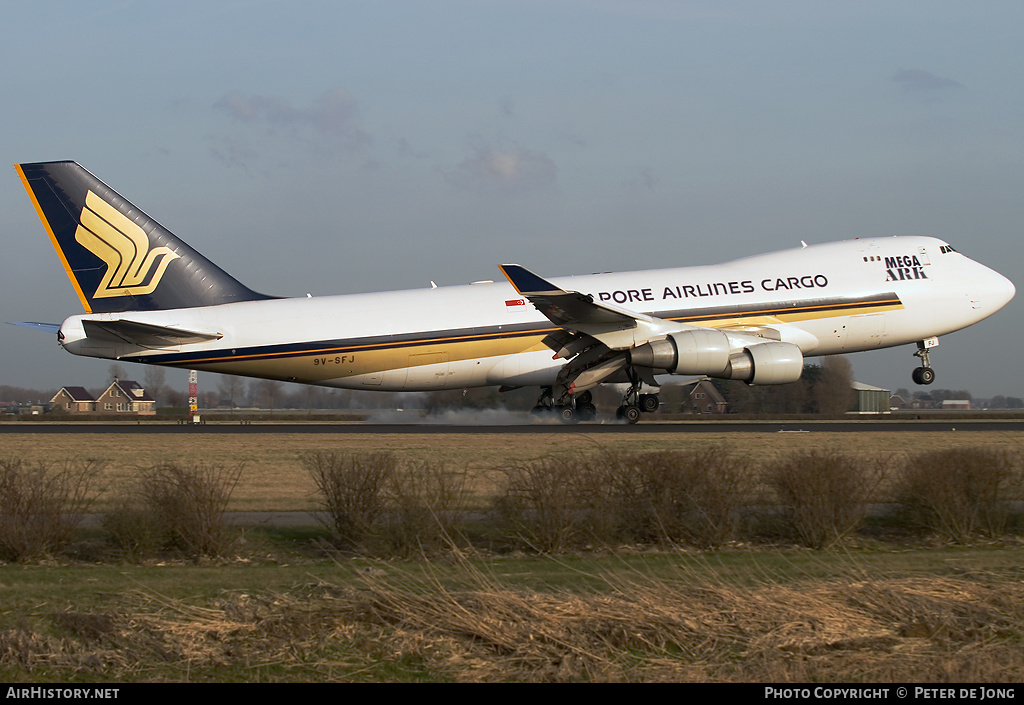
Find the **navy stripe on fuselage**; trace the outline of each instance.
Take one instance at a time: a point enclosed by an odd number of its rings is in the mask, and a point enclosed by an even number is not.
[[[280,358],[420,347],[431,345],[543,336],[560,329],[534,322],[525,324],[511,325],[506,324],[481,327],[427,331],[346,339],[323,340],[237,348],[137,356],[130,356],[133,361],[185,366],[189,364],[245,361]],[[673,310],[649,314],[670,321],[695,324],[732,319],[790,316],[824,317],[855,309],[901,306],[902,302],[894,292],[860,298],[820,299],[772,303],[757,308],[741,305],[711,307],[698,310]]]

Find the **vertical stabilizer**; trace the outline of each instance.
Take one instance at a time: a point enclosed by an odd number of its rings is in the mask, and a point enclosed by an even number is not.
[[[74,161],[16,164],[17,170],[29,194],[85,310],[92,313],[197,307],[271,298],[250,290],[171,233]]]

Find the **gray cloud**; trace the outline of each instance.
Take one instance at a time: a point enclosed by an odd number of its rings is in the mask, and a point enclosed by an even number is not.
[[[626,184],[629,189],[635,191],[640,191],[651,192],[655,191],[660,181],[660,180],[651,167],[643,166],[637,169],[634,175],[627,179]]]
[[[953,88],[964,88],[961,84],[951,79],[937,76],[929,72],[919,69],[899,69],[891,80],[901,84],[905,92],[932,91]]]
[[[544,189],[554,186],[557,180],[557,165],[545,154],[520,147],[504,148],[484,147],[474,149],[473,154],[465,159],[458,165],[442,172],[448,182],[461,188],[476,190],[488,190],[517,193]]]
[[[359,127],[359,115],[358,104],[350,93],[342,87],[329,90],[315,99],[308,108],[296,108],[280,97],[260,95],[247,95],[237,91],[226,93],[213,106],[239,122],[271,128],[285,128],[298,130],[311,129],[314,133],[338,139],[347,147],[354,149],[370,141],[369,135]]]
[[[246,169],[249,163],[258,156],[257,152],[248,145],[247,141],[234,139],[230,137],[224,137],[217,140],[217,144],[209,149],[212,156],[226,166]]]
[[[515,117],[516,113],[514,101],[510,98],[505,98],[498,101],[498,111],[500,116],[510,118]]]

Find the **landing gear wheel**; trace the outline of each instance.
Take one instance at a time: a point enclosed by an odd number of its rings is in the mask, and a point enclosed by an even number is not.
[[[929,349],[938,345],[938,338],[933,337],[928,339],[918,341],[917,348],[913,355],[920,358],[922,365],[914,370],[912,374],[912,379],[916,384],[925,385],[929,385],[933,383],[935,379],[935,374],[930,365],[930,356]]]
[[[585,422],[593,421],[596,417],[596,406],[590,403],[586,403],[581,405],[577,402],[576,413],[580,421],[587,421]]]
[[[928,385],[933,383],[935,379],[935,373],[933,369],[929,367],[918,367],[913,371],[912,376],[913,381],[917,384],[924,385]]]
[[[576,411],[572,406],[563,406],[558,411],[559,419],[565,424],[576,424],[579,420]]]
[[[622,416],[621,418],[630,424],[636,424],[640,419],[642,413],[639,407],[634,405],[628,405],[620,408],[622,412]]]
[[[578,408],[582,405],[588,405],[592,403],[593,397],[591,391],[588,390],[575,397],[575,400]]]
[[[639,399],[639,408],[646,413],[652,413],[658,410],[660,403],[658,396],[654,394],[642,394]]]

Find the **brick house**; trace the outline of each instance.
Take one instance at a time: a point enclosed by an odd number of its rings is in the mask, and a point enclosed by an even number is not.
[[[114,382],[95,400],[95,411],[102,413],[132,413],[140,415],[156,415],[155,400],[134,380],[119,380],[115,378]]]
[[[89,413],[95,411],[96,401],[88,390],[80,386],[65,386],[60,389],[50,401],[52,412],[61,413]]]
[[[696,383],[690,391],[687,399],[684,403],[683,409],[684,413],[711,414],[724,414],[728,412],[728,403],[709,379],[703,379]]]

